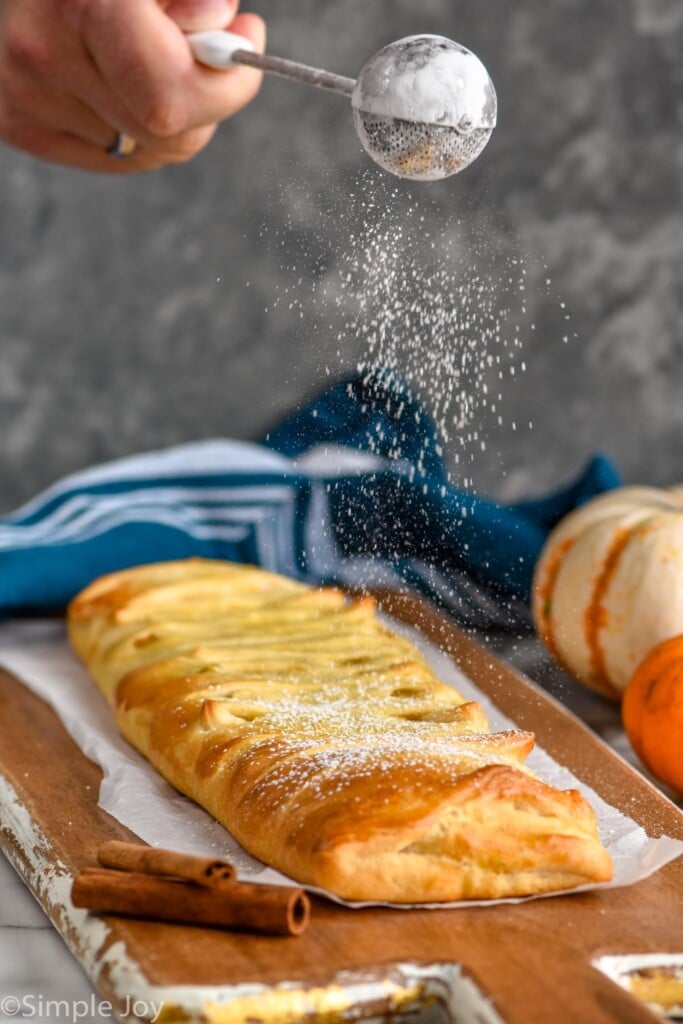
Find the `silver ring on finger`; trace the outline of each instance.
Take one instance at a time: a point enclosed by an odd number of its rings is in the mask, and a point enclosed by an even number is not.
[[[129,135],[122,132],[118,132],[113,142],[106,149],[107,154],[116,159],[125,159],[131,157],[137,150],[137,141]]]

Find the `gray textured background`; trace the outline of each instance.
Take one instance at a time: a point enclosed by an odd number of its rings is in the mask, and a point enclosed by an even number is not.
[[[128,452],[206,436],[254,437],[304,396],[352,368],[366,345],[364,337],[335,338],[339,312],[310,297],[310,280],[334,282],[351,232],[363,227],[362,194],[372,181],[344,101],[270,79],[253,107],[222,128],[212,146],[191,164],[125,180],[51,168],[4,147],[0,149],[0,510],[8,510],[66,471]],[[471,469],[476,487],[500,496],[542,491],[572,474],[592,450],[602,449],[615,458],[628,479],[662,483],[683,477],[680,457],[683,422],[681,343],[683,139],[681,133],[683,10],[679,0],[459,0],[297,0],[252,0],[269,21],[271,51],[354,74],[370,54],[392,38],[423,30],[451,35],[478,53],[491,70],[500,98],[500,124],[483,156],[465,173],[437,186],[403,186],[391,201],[397,218],[413,196],[438,240],[458,227],[461,258],[472,238],[490,254],[524,252],[528,273],[523,337],[526,372],[504,382],[504,426],[487,413],[480,425],[489,447]],[[292,311],[279,297],[301,277]]]

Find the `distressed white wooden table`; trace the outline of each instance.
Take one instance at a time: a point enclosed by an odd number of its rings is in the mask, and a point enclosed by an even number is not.
[[[48,1024],[64,1024],[81,1021],[99,1024],[113,1019],[105,1004],[100,1012],[99,999],[85,975],[48,919],[6,859],[0,856],[0,1022],[44,1021]]]

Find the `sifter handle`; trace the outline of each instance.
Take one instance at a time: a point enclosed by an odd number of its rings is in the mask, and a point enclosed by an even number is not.
[[[237,34],[219,30],[188,34],[187,38],[195,58],[199,63],[212,68],[221,70],[240,65],[246,65],[306,85],[331,91],[350,98],[356,83],[354,79],[332,73],[293,61],[268,55],[256,53],[251,42],[244,37]]]

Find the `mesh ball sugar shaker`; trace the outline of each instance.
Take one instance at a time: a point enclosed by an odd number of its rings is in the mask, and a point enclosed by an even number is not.
[[[386,170],[400,177],[425,181],[442,179],[459,172],[472,163],[485,147],[496,124],[497,102],[494,86],[484,65],[470,50],[444,37],[433,35],[416,35],[390,43],[369,60],[356,80],[281,58],[255,53],[245,38],[228,32],[214,31],[188,35],[195,59],[207,66],[223,69],[239,64],[248,65],[297,82],[337,93],[350,98],[354,123],[362,145],[371,158]]]

